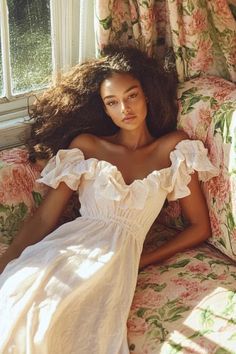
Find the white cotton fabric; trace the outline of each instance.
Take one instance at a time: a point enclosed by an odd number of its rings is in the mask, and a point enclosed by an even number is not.
[[[11,262],[0,277],[0,353],[33,354],[129,354],[126,331],[126,324],[136,285],[140,255],[146,234],[161,209],[166,198],[173,200],[191,194],[187,186],[191,179],[190,174],[197,170],[200,178],[205,181],[218,173],[207,157],[207,151],[200,141],[185,140],[180,142],[170,154],[171,166],[159,171],[154,171],[145,178],[127,185],[117,168],[108,162],[92,158],[85,160],[83,153],[79,149],[61,150],[49,162],[42,173],[42,177],[39,181],[55,188],[63,181],[73,190],[78,191],[81,204],[80,212],[82,216],[71,222],[64,224],[38,243],[27,248],[18,259]]]

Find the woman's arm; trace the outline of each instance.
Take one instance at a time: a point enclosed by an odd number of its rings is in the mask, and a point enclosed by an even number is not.
[[[146,266],[151,264],[160,262],[170,257],[176,253],[195,246],[201,243],[211,236],[211,230],[209,217],[208,210],[204,196],[201,190],[196,171],[191,177],[191,180],[188,186],[191,192],[189,196],[179,199],[181,208],[184,215],[189,222],[189,226],[184,230],[179,233],[175,238],[161,246],[156,250],[152,252],[148,253],[142,253],[140,261],[140,269]]]
[[[23,250],[28,246],[37,243],[50,233],[57,225],[59,218],[63,211],[67,203],[73,192],[66,184],[62,182],[57,189],[51,189],[47,195],[45,199],[36,211],[34,215],[25,222],[21,230],[20,230],[7,250],[0,258],[0,274],[7,264],[13,259],[19,257]]]

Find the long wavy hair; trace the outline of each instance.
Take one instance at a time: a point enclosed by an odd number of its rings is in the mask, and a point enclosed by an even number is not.
[[[124,47],[110,46],[105,47],[101,58],[90,60],[76,66],[63,77],[59,84],[46,90],[42,96],[36,100],[30,110],[30,116],[33,121],[30,137],[27,142],[30,160],[34,162],[38,159],[50,159],[60,148],[67,148],[74,137],[82,133],[90,133],[99,136],[113,135],[118,129],[107,116],[104,109],[104,105],[100,96],[100,87],[102,82],[114,73],[124,73],[129,74],[138,79],[148,100],[147,125],[152,136],[159,137],[171,131],[176,129],[177,105],[176,93],[177,89],[177,78],[175,72],[166,72],[157,60],[149,57],[138,49],[131,47]]]

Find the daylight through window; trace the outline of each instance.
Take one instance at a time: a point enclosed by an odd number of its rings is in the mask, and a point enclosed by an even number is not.
[[[1,22],[4,21],[4,29],[3,33],[5,38],[1,38],[1,47],[3,47],[3,40],[8,50],[7,52],[1,49],[0,64],[0,91],[1,97],[12,95],[14,96],[23,93],[44,88],[48,83],[51,77],[52,69],[51,29],[50,20],[50,0],[0,0],[4,2],[1,6]]]

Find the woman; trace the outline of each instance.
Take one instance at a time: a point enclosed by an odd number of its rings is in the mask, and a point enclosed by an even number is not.
[[[60,85],[48,91],[34,109],[33,115],[36,119],[32,129],[32,136],[30,142],[31,159],[52,157],[42,172],[42,177],[39,181],[52,187],[46,198],[33,217],[24,226],[0,261],[1,271],[8,264],[0,277],[1,289],[0,349],[2,353],[47,354],[71,353],[122,354],[129,353],[126,332],[126,323],[136,284],[138,269],[171,256],[177,252],[196,245],[209,237],[211,232],[206,204],[200,188],[196,171],[206,180],[217,172],[208,160],[206,151],[200,141],[189,141],[185,133],[175,131],[176,121],[176,85],[172,76],[164,72],[155,60],[132,48],[107,48],[104,57],[81,65],[68,75]],[[180,198],[181,207],[189,222],[189,226],[171,241],[152,253],[141,255],[144,239],[150,227],[157,216],[166,198],[172,200]],[[57,221],[73,192],[78,190],[81,204],[80,217],[56,229]]]

